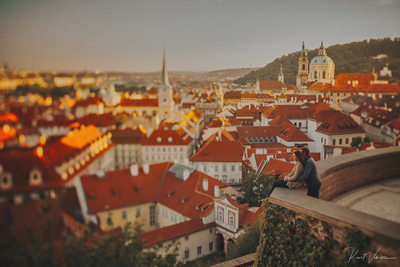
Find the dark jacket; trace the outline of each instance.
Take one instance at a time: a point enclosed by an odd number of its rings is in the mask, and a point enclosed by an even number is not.
[[[304,181],[309,185],[315,184],[319,184],[322,182],[321,181],[316,170],[316,168],[314,160],[310,157],[308,156],[305,160],[305,164],[303,172],[301,173],[295,181],[297,182]]]

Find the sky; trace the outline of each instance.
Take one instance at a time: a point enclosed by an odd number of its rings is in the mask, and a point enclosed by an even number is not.
[[[317,48],[322,40],[326,46],[373,38],[392,37],[400,37],[400,0],[202,0],[0,0],[0,64],[7,62],[11,69],[26,69],[36,71],[133,71],[138,72],[159,71],[161,66],[163,46],[166,50],[168,70],[181,71],[205,71],[234,68],[260,67],[283,55],[300,50],[303,39],[308,49]]]

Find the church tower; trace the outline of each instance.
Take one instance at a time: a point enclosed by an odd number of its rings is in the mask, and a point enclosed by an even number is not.
[[[308,64],[307,50],[305,48],[304,42],[303,40],[302,49],[300,52],[300,55],[298,63],[298,72],[296,78],[296,84],[297,88],[300,88],[304,86],[308,80],[309,79]]]
[[[278,76],[278,81],[282,81],[280,82],[284,83],[284,76],[282,68],[282,63],[280,66],[280,72]]]
[[[172,88],[170,84],[169,83],[168,74],[166,64],[166,54],[164,49],[163,54],[162,69],[161,84],[159,85],[158,92],[158,100],[159,112],[159,116],[161,120],[166,118],[173,110],[174,106],[174,102],[172,94]]]

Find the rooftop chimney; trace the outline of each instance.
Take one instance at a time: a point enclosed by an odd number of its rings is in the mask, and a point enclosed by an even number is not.
[[[189,178],[190,174],[190,173],[189,169],[184,169],[183,174],[183,180],[185,181]]]
[[[97,176],[100,178],[104,178],[105,176],[105,171],[103,170],[98,170],[97,172]]]
[[[216,185],[214,187],[214,195],[215,197],[219,197],[220,196],[220,192],[219,187],[220,186]]]
[[[144,164],[142,168],[143,168],[143,170],[146,175],[149,174],[149,164]]]
[[[134,164],[130,166],[130,174],[133,176],[138,176],[139,168],[138,164]]]
[[[208,179],[206,178],[204,178],[202,184],[203,190],[207,192],[208,190]]]

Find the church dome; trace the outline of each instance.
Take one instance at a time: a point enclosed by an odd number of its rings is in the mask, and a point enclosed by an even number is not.
[[[328,65],[333,64],[333,60],[330,57],[326,56],[316,56],[311,60],[310,64]]]

